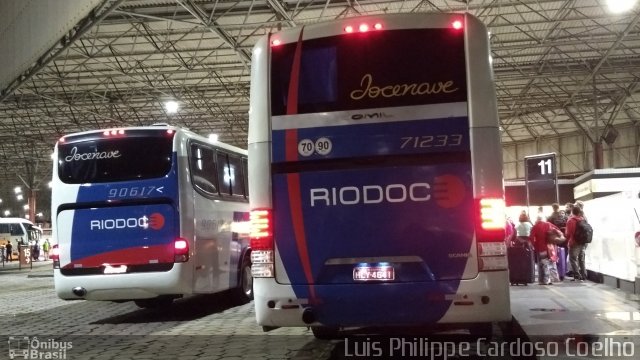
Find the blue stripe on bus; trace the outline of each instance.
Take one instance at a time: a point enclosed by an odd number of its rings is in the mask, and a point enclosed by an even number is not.
[[[407,305],[424,306],[424,298],[430,294],[452,294],[456,292],[470,253],[474,231],[472,181],[470,164],[440,164],[436,166],[400,166],[392,168],[305,172],[300,174],[300,187],[306,242],[310,256],[315,296],[314,303],[321,304],[329,317],[325,321],[345,324],[341,316],[353,317],[348,323],[364,322],[354,315],[365,309],[380,311],[385,308],[378,305],[349,304],[339,299],[365,299],[370,296],[385,299],[381,304],[389,304],[393,295],[391,287],[357,284],[352,278],[354,265],[327,265],[327,260],[341,258],[392,257],[420,257],[424,262],[395,263],[396,285],[413,284],[418,298],[407,300]],[[276,244],[288,277],[298,297],[310,298],[307,276],[304,272],[290,217],[290,202],[288,198],[286,175],[277,173],[273,178],[274,212],[283,216],[274,216]],[[449,302],[443,301],[432,303],[434,312],[421,315],[425,322],[437,321],[448,307]],[[404,316],[401,312],[393,318],[398,320]],[[328,309],[337,303],[337,308]]]
[[[453,117],[451,118],[375,123],[312,128],[303,128],[297,129],[298,143],[305,139],[311,140],[315,144],[318,139],[327,138],[331,143],[331,150],[328,154],[322,155],[317,151],[308,156],[299,156],[298,160],[332,159],[364,156],[453,152],[464,152],[470,150],[468,121],[467,117]],[[285,130],[273,130],[272,134],[273,158],[274,163],[287,161],[285,154]]]
[[[110,200],[109,206],[103,207],[63,210],[74,212],[71,239],[70,257],[72,262],[83,258],[95,256],[107,252],[122,250],[130,247],[166,244],[176,239],[179,230],[178,215],[175,209],[178,203],[177,175],[176,170],[177,155],[174,151],[171,170],[168,175],[158,179],[91,184],[90,186],[80,186],[75,204],[82,208],[82,204],[105,203]],[[122,221],[117,224],[111,220],[120,219],[138,219],[144,216],[149,218],[150,227],[146,229],[140,227],[128,226],[125,222],[125,228],[118,228],[108,229],[112,224],[116,227],[121,226]],[[147,201],[159,198],[168,200],[169,204],[135,204],[136,199]],[[154,229],[154,224],[164,223],[162,227]],[[123,200],[128,201],[126,206],[118,203]],[[143,189],[150,192],[144,194]],[[133,220],[129,220],[131,226]],[[95,221],[93,227],[91,221]]]

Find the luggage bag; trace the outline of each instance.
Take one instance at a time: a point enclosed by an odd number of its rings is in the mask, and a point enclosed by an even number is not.
[[[517,285],[521,284],[526,285],[535,281],[535,268],[534,251],[530,245],[523,246],[516,246],[507,248],[507,252],[509,272],[509,278],[511,285]]]
[[[565,278],[567,271],[567,257],[566,250],[564,247],[558,246],[557,249],[557,254],[558,258],[557,267],[559,277],[561,281]]]

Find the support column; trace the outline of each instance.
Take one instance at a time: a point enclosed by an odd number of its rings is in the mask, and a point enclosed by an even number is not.
[[[603,146],[602,141],[598,141],[598,142],[593,143],[593,151],[594,169],[600,169],[604,168],[604,159]]]
[[[29,210],[28,214],[30,222],[31,220],[35,225],[36,219],[35,215],[36,209],[36,198],[37,190],[31,189],[29,189],[28,202]]]

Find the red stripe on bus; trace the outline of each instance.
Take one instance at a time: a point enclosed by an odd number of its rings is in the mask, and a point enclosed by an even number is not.
[[[288,90],[287,109],[287,115],[293,115],[298,113],[298,100],[299,78],[301,58],[303,29],[301,29],[295,51],[291,70],[290,81]]]
[[[294,234],[300,259],[306,279],[309,285],[309,290],[311,299],[315,299],[315,292],[313,286],[313,279],[310,260],[308,252],[302,209],[302,203],[300,193],[300,181],[299,174],[288,174],[287,179],[290,205],[292,222],[294,230]]]

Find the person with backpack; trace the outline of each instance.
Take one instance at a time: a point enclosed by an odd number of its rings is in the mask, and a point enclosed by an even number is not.
[[[587,278],[587,274],[585,264],[585,251],[592,238],[592,229],[584,217],[582,209],[578,206],[574,206],[572,209],[572,216],[568,219],[567,224],[565,237],[567,238],[569,246],[569,259],[573,274],[573,281],[583,281]]]
[[[556,226],[549,222],[545,221],[544,216],[538,216],[536,221],[531,230],[531,238],[535,250],[537,254],[538,264],[538,283],[541,285],[551,285],[555,282],[559,282],[560,280],[556,264],[558,260],[557,254],[556,245],[548,241],[549,237],[549,232],[553,229],[560,231]]]

